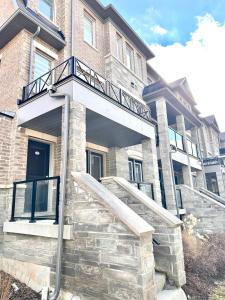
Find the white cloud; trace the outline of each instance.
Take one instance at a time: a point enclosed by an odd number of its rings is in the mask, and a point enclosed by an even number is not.
[[[165,35],[169,32],[167,30],[159,25],[155,25],[150,28],[150,29],[153,33],[161,35]]]
[[[175,43],[169,46],[164,46],[157,44],[151,45],[151,48],[156,56],[150,63],[168,82],[175,80],[182,77],[187,77],[189,84],[199,108],[203,116],[215,114],[221,130],[225,132],[225,24],[218,24],[211,15],[207,14],[202,17],[197,17],[198,25],[196,31],[192,33],[189,41],[184,45],[179,43]]]

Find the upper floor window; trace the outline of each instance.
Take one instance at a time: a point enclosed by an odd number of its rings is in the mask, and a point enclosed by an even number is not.
[[[140,55],[138,53],[137,56],[137,60],[138,74],[140,78],[143,78],[143,70],[142,59]]]
[[[39,9],[42,14],[46,17],[51,20],[53,20],[53,0],[40,0],[39,3]]]
[[[123,40],[121,36],[117,33],[116,35],[117,49],[116,48],[117,52],[116,54],[118,59],[122,62],[123,60]]]
[[[126,48],[126,58],[127,66],[130,70],[134,71],[134,51],[127,43]]]
[[[95,21],[91,16],[86,13],[84,15],[84,41],[91,45],[95,47]]]
[[[48,57],[39,52],[35,52],[34,60],[33,77],[34,80],[42,76],[51,70],[51,64],[52,60]],[[45,79],[43,76],[42,81],[44,81]],[[46,74],[46,79],[47,79],[48,74],[47,76]]]

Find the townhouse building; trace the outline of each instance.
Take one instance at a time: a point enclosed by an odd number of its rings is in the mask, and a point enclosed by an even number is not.
[[[60,298],[97,299],[187,299],[181,288],[185,283],[185,272],[184,268],[180,218],[193,213],[199,221],[195,231],[202,233],[224,232],[225,207],[221,200],[207,192],[203,161],[205,157],[201,131],[203,122],[196,107],[196,103],[185,78],[169,84],[147,63],[155,56],[149,48],[111,5],[105,7],[95,0],[7,0],[0,3],[0,143],[0,230],[0,267],[4,270],[24,281],[39,292],[43,287],[53,288],[53,300],[58,298],[57,286],[61,287]],[[215,212],[221,222],[214,223]]]

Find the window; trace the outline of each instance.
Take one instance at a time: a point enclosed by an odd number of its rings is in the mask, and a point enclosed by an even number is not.
[[[40,0],[39,3],[39,9],[42,14],[46,17],[51,20],[53,20],[53,0]]]
[[[130,181],[139,183],[142,182],[143,182],[143,177],[142,162],[137,160],[131,159],[130,158],[128,162],[129,164],[129,173]]]
[[[138,53],[137,55],[137,62],[138,70],[138,74],[140,78],[143,78],[143,74],[142,59],[141,57]]]
[[[134,52],[132,48],[127,44],[126,47],[126,58],[127,66],[130,70],[134,71]]]
[[[116,35],[117,43],[117,52],[116,54],[118,59],[122,62],[123,60],[123,40],[121,36],[117,33]]]
[[[91,16],[86,13],[85,12],[84,19],[84,41],[91,45],[95,47],[95,21]]]
[[[51,60],[45,56],[38,52],[36,52],[35,55],[34,59],[34,63],[33,78],[34,80],[42,76],[46,73],[50,71],[51,67]]]

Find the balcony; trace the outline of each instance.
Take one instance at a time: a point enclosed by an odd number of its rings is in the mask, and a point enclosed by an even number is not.
[[[169,134],[170,144],[177,148],[179,150],[186,152],[184,148],[184,137],[173,129],[171,128],[169,128]],[[188,154],[196,158],[199,158],[197,147],[197,145],[191,141],[191,140],[187,138],[187,146]]]
[[[25,103],[30,100],[36,96],[46,92],[50,85],[58,85],[67,79],[71,77],[75,77],[81,81],[91,86],[99,92],[108,97],[118,104],[123,108],[127,109],[138,116],[148,121],[151,121],[151,117],[149,107],[141,103],[130,95],[109,81],[104,78],[85,64],[75,57],[71,57],[65,61],[54,68],[47,73],[38,78],[23,88],[22,100],[19,100],[18,104],[20,105]]]

